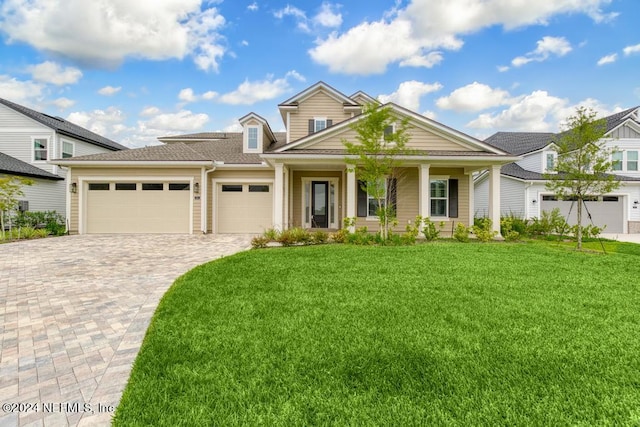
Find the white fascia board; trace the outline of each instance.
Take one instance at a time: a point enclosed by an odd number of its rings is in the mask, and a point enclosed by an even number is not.
[[[264,162],[260,164],[242,164],[220,163],[216,163],[215,166],[216,170],[229,169],[244,169],[242,170],[251,169],[270,169],[269,165]]]

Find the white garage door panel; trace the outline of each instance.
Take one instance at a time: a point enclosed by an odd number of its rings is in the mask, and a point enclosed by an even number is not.
[[[189,233],[190,204],[190,191],[170,191],[166,189],[161,191],[142,191],[139,183],[137,191],[115,191],[112,183],[110,191],[87,191],[87,210],[86,215],[87,233]]]
[[[222,191],[224,185],[230,184],[219,184],[217,187],[217,233],[261,233],[273,226],[273,200],[272,185],[268,184],[269,192],[249,192],[249,185],[255,185],[245,183],[236,185],[242,185],[242,192],[230,192]],[[263,183],[256,184],[257,185],[268,185]]]
[[[591,215],[594,224],[599,227],[606,225],[604,232],[609,233],[624,233],[624,198],[620,196],[616,201],[585,201],[586,207]],[[541,210],[551,212],[555,207],[559,208],[562,215],[566,218],[569,211],[571,209],[571,214],[568,221],[571,226],[577,224],[577,202],[574,203],[572,208],[572,201],[555,201],[543,200],[541,203]],[[583,226],[590,225],[591,222],[583,205]]]

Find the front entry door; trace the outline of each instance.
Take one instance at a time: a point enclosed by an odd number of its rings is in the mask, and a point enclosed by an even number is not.
[[[312,212],[312,228],[328,228],[328,222],[329,218],[328,213],[328,182],[324,181],[312,181],[312,204],[311,208]]]

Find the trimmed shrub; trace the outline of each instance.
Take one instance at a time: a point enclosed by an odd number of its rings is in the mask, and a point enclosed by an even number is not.
[[[457,224],[453,233],[453,237],[458,241],[464,243],[469,242],[469,237],[470,229],[462,223],[457,223]]]
[[[498,232],[492,230],[492,223],[491,219],[487,218],[479,218],[474,221],[473,232],[479,241],[484,242],[488,242],[492,240],[497,236]]]

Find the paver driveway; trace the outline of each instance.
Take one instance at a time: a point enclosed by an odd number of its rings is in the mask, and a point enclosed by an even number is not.
[[[250,237],[227,235],[94,235],[90,236],[68,236],[0,245],[0,330],[1,340],[0,375],[0,426],[21,426],[108,425],[112,414],[110,406],[117,405],[152,315],[161,297],[177,277],[197,265],[248,248]]]

